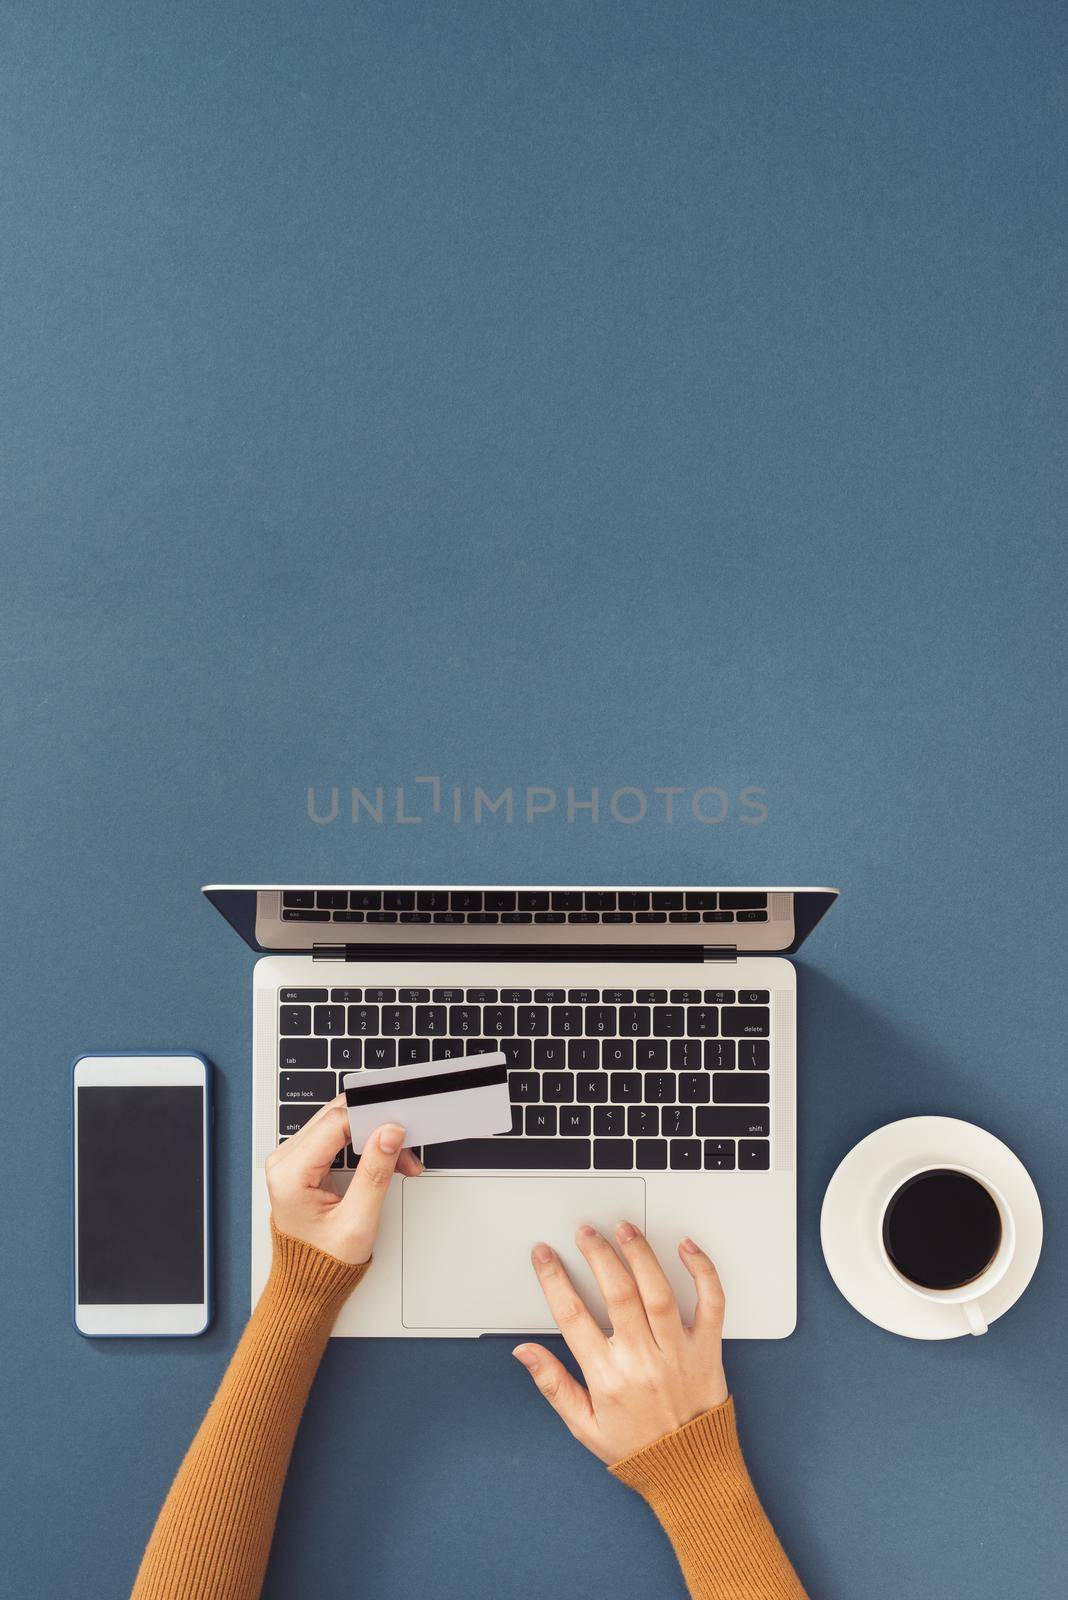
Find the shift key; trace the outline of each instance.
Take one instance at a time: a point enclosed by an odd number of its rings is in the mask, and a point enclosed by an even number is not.
[[[696,1110],[696,1131],[699,1136],[711,1138],[747,1137],[768,1137],[770,1132],[769,1113],[766,1106],[698,1106]]]

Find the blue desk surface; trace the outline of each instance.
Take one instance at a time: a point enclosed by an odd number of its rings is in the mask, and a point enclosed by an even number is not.
[[[4,1593],[53,1599],[124,1593],[164,1492],[232,1350],[248,1306],[250,954],[197,894],[202,881],[832,882],[844,897],[801,954],[800,1325],[792,1340],[729,1349],[751,1469],[814,1596],[991,1600],[1049,1592],[1063,1574],[1065,1110],[1060,726],[1064,695],[1056,442],[1066,398],[1058,344],[1066,151],[1055,74],[1065,46],[1063,9],[1052,4],[563,5],[125,4],[47,8],[9,5],[4,48],[2,472],[6,1155],[3,1163]],[[649,1514],[570,1441],[500,1342],[332,1346],[309,1405],[286,1490],[267,1595],[645,1598],[683,1594],[669,1547]],[[67,1064],[74,1053],[108,1047],[202,1050],[218,1064],[218,1321],[198,1343],[88,1344],[68,1324]],[[868,1326],[838,1297],[819,1256],[817,1208],[837,1159],[875,1125],[921,1110],[975,1119],[1009,1142],[1032,1170],[1047,1210],[1047,1252],[1027,1297],[984,1339],[913,1345]],[[431,773],[460,788],[555,787],[561,805],[541,820],[316,825],[305,816],[306,787],[395,785]],[[567,788],[763,787],[766,823],[641,822],[562,815]]]

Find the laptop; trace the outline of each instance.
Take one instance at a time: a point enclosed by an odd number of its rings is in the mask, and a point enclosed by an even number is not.
[[[645,1230],[686,1308],[692,1304],[692,1284],[677,1256],[677,1243],[689,1233],[711,1253],[725,1282],[728,1338],[785,1338],[795,1326],[795,969],[789,959],[837,897],[834,889],[485,886],[208,886],[203,893],[255,952],[253,1023],[252,1294],[260,1295],[271,1259],[264,1163],[269,1153],[338,1092],[342,1074],[501,1050],[507,1057],[513,1121],[509,1134],[423,1147],[424,1175],[391,1183],[371,1271],[340,1313],[334,1335],[406,1338],[554,1332],[528,1259],[532,1243],[545,1238],[559,1251],[592,1310],[607,1325],[601,1295],[572,1241],[582,1222],[609,1233],[625,1218]],[[355,1157],[346,1149],[328,1179],[340,1192],[350,1180]]]

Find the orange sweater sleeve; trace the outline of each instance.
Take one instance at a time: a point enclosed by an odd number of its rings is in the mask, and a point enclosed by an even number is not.
[[[132,1600],[256,1600],[262,1586],[281,1492],[300,1417],[337,1313],[369,1263],[353,1266],[273,1230],[273,1263],[269,1278],[204,1421],[192,1443],[158,1517],[133,1587]]]
[[[611,1466],[612,1474],[646,1498],[672,1542],[693,1600],[805,1600],[805,1593],[763,1510],[745,1466],[737,1435],[733,1403],[731,1399]]]
[[[352,1266],[274,1230],[272,1271],[207,1415],[187,1453],[158,1518],[134,1584],[131,1600],[255,1600],[261,1591],[283,1483],[301,1414],[337,1313],[369,1265]],[[762,1509],[747,1472],[737,1439],[731,1400],[612,1466],[613,1474],[647,1499],[673,1544],[694,1600],[805,1600],[805,1594]]]

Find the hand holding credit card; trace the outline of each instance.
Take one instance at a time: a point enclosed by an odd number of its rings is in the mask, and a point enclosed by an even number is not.
[[[386,1122],[403,1126],[408,1147],[510,1132],[512,1122],[505,1055],[498,1051],[460,1058],[380,1070],[344,1073],[342,1081],[348,1108],[352,1147],[358,1155],[371,1134]]]

